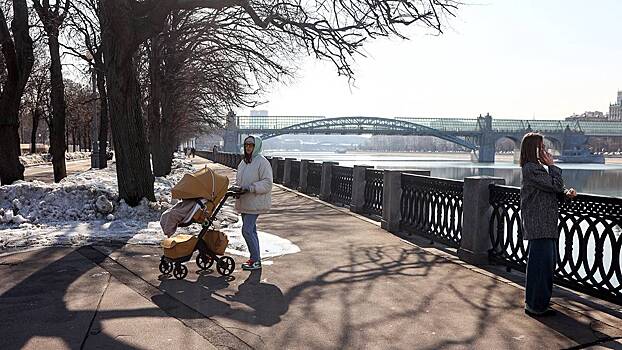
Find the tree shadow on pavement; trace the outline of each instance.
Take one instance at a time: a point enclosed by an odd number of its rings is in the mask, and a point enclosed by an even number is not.
[[[88,262],[74,249],[58,257],[58,250],[50,248],[36,251],[29,257],[29,261],[18,262],[13,267],[20,270],[20,264],[26,265],[38,261],[47,259],[54,260],[33,273],[0,295],[0,325],[3,335],[0,339],[0,349],[18,349],[23,347],[34,338],[48,338],[55,339],[55,344],[62,343],[68,348],[81,348],[85,343],[98,310],[93,309],[75,310],[68,307],[66,298],[70,287],[75,295],[84,295],[72,301],[82,305],[83,300],[100,298],[111,276],[102,274],[94,274],[89,277],[100,280],[95,281],[82,277],[88,275],[96,266]],[[132,348],[119,339],[114,339],[104,335],[99,336],[108,337],[107,344],[114,344],[120,348]],[[117,312],[108,312],[110,317],[130,317],[124,309]],[[25,265],[23,273],[30,271]],[[145,316],[145,309],[139,312]],[[101,262],[105,258],[102,254]],[[93,263],[98,264],[97,259]]]

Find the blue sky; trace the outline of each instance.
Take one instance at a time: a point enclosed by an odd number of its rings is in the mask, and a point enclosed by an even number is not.
[[[257,109],[267,109],[270,115],[309,115],[342,116],[361,115],[381,117],[471,117],[487,113],[499,118],[558,119],[588,110],[608,111],[609,103],[615,101],[617,91],[622,89],[622,0],[577,1],[543,0],[494,0],[484,3],[467,5],[459,9],[457,18],[450,18],[444,35],[434,36],[418,28],[407,29],[410,40],[382,39],[367,43],[365,49],[367,57],[357,57],[356,80],[351,87],[345,78],[337,76],[335,69],[328,62],[320,62],[310,58],[302,60],[298,79],[286,86],[277,84],[265,98],[270,102]],[[236,111],[240,115],[249,115],[247,109]]]

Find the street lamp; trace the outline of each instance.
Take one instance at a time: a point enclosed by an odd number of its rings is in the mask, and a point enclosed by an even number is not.
[[[99,146],[98,134],[99,120],[96,108],[96,100],[97,96],[96,87],[96,73],[95,68],[93,62],[93,57],[90,52],[86,51],[85,56],[89,63],[91,76],[92,94],[92,113],[93,113],[91,129],[92,150],[91,155],[91,168],[96,169],[100,169]]]

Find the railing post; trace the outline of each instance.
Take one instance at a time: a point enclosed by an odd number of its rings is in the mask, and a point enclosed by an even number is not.
[[[278,157],[274,157],[271,159],[271,163],[272,169],[274,182],[277,183],[276,179],[278,178],[278,161],[283,158]]]
[[[462,260],[471,264],[478,265],[488,264],[488,251],[491,247],[489,228],[492,209],[489,203],[489,184],[495,184],[504,185],[506,181],[502,178],[483,176],[473,176],[464,179],[463,201],[463,221],[461,246],[458,250],[458,257]]]
[[[285,158],[284,168],[283,181],[282,181],[284,186],[289,187],[290,187],[291,183],[291,179],[292,161],[293,161],[297,160],[294,158]]]
[[[338,162],[322,162],[322,169],[321,182],[319,199],[325,201],[329,201],[331,194],[332,167],[338,165]]]
[[[399,226],[401,218],[400,204],[401,196],[401,175],[402,171],[398,170],[384,170],[383,185],[383,202],[381,226],[384,229],[392,233],[397,233],[399,230]]]
[[[365,173],[366,169],[374,168],[371,166],[362,165],[362,166],[355,165],[353,171],[352,196],[350,208],[351,211],[357,213],[362,213],[365,201],[365,192],[366,180]]]
[[[306,193],[307,189],[307,178],[309,165],[312,161],[313,160],[302,159],[301,162],[300,166],[299,189],[300,192]]]

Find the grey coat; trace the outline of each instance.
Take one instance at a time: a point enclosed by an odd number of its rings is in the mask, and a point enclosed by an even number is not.
[[[521,218],[523,239],[528,240],[546,238],[559,239],[558,220],[559,213],[558,202],[558,195],[564,193],[564,186],[561,169],[553,165],[549,166],[549,172],[540,164],[529,162],[522,167],[521,196]]]

